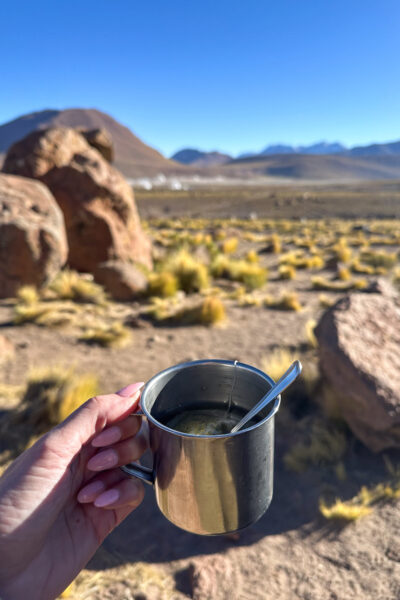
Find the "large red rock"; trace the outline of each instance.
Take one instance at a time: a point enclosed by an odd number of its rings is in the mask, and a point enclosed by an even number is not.
[[[12,146],[8,152],[3,167],[3,171],[41,180],[52,192],[63,212],[66,225],[69,248],[68,264],[72,268],[82,271],[92,272],[99,263],[115,259],[138,262],[151,268],[152,262],[150,241],[142,230],[131,187],[119,172],[111,166],[95,148],[91,147],[83,136],[78,131],[68,128],[53,128],[34,132]]]
[[[400,300],[391,294],[353,294],[340,300],[323,315],[315,331],[319,346],[319,355],[322,374],[324,378],[335,392],[337,405],[342,415],[356,436],[373,451],[379,451],[391,447],[400,447]]]
[[[68,251],[64,219],[60,209],[51,193],[46,186],[39,182],[20,177],[0,174],[0,297],[13,297],[22,285],[31,285],[40,286],[53,277],[66,262]]]

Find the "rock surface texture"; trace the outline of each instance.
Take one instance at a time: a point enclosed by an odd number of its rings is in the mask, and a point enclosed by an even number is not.
[[[40,180],[48,186],[56,199],[64,215],[69,246],[68,264],[71,268],[92,273],[98,264],[113,259],[138,262],[151,268],[151,243],[142,230],[131,187],[119,172],[111,166],[95,148],[90,146],[82,134],[71,128],[52,128],[34,132],[12,146],[7,154],[3,167],[4,172]]]
[[[68,251],[64,220],[62,213],[53,196],[46,186],[39,182],[20,177],[0,174],[0,297],[4,298],[14,296],[21,285],[31,285],[40,286],[55,275],[66,262]]]
[[[89,145],[99,151],[102,156],[110,163],[114,161],[114,151],[112,139],[108,132],[104,129],[77,129],[81,134],[85,138]]]
[[[315,331],[319,346],[319,355],[322,375],[335,392],[339,410],[356,436],[372,450],[377,452],[390,447],[400,447],[400,299],[389,293],[381,294],[353,294],[340,300],[323,315]]]
[[[97,266],[94,272],[95,281],[103,286],[107,292],[111,295],[113,299],[123,301],[136,299],[147,287],[147,279],[143,273],[132,264],[120,261],[108,261]]]

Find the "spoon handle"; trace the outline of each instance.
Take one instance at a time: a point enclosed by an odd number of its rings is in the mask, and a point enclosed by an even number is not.
[[[295,380],[301,372],[302,368],[300,361],[296,360],[268,392],[231,430],[231,433],[235,433],[240,429],[269,403],[273,400]]]

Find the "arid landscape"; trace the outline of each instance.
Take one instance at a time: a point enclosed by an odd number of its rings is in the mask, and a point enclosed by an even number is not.
[[[9,342],[2,355],[0,370],[2,467],[56,419],[84,400],[96,388],[106,394],[140,378],[145,380],[162,369],[179,362],[204,358],[236,359],[257,366],[277,379],[295,357],[305,365],[302,380],[284,396],[276,421],[275,491],[271,507],[259,522],[236,536],[210,538],[191,535],[172,526],[158,511],[152,490],[147,488],[144,503],[108,539],[63,597],[98,600],[110,598],[143,599],[278,599],[343,600],[352,598],[396,600],[400,595],[399,503],[400,491],[399,452],[392,448],[374,453],[358,439],[346,423],[319,372],[319,349],[314,330],[323,313],[347,294],[368,300],[382,294],[373,282],[385,280],[395,289],[399,284],[400,227],[397,183],[364,186],[309,188],[304,193],[293,187],[225,191],[205,190],[185,199],[168,191],[137,193],[143,229],[152,241],[153,269],[143,271],[147,283],[133,301],[117,302],[87,275],[64,271],[38,290],[27,285],[0,303],[0,332]],[[34,385],[41,402],[41,416],[27,403]]]

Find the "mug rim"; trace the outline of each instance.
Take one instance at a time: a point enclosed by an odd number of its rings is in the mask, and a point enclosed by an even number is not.
[[[218,439],[231,438],[254,430],[264,424],[276,414],[280,406],[281,398],[280,393],[275,399],[273,405],[270,411],[261,421],[250,427],[245,428],[233,433],[219,434],[215,435],[205,434],[195,434],[180,432],[168,427],[153,417],[144,405],[143,398],[145,399],[146,391],[152,387],[157,380],[168,373],[171,373],[195,366],[210,364],[217,364],[233,366],[236,364],[244,369],[260,376],[272,386],[276,383],[269,375],[253,366],[239,361],[235,361],[224,359],[201,359],[199,360],[179,363],[159,372],[147,381],[143,389],[140,400],[140,409],[147,419],[157,427],[167,432],[180,437],[198,439]]]

